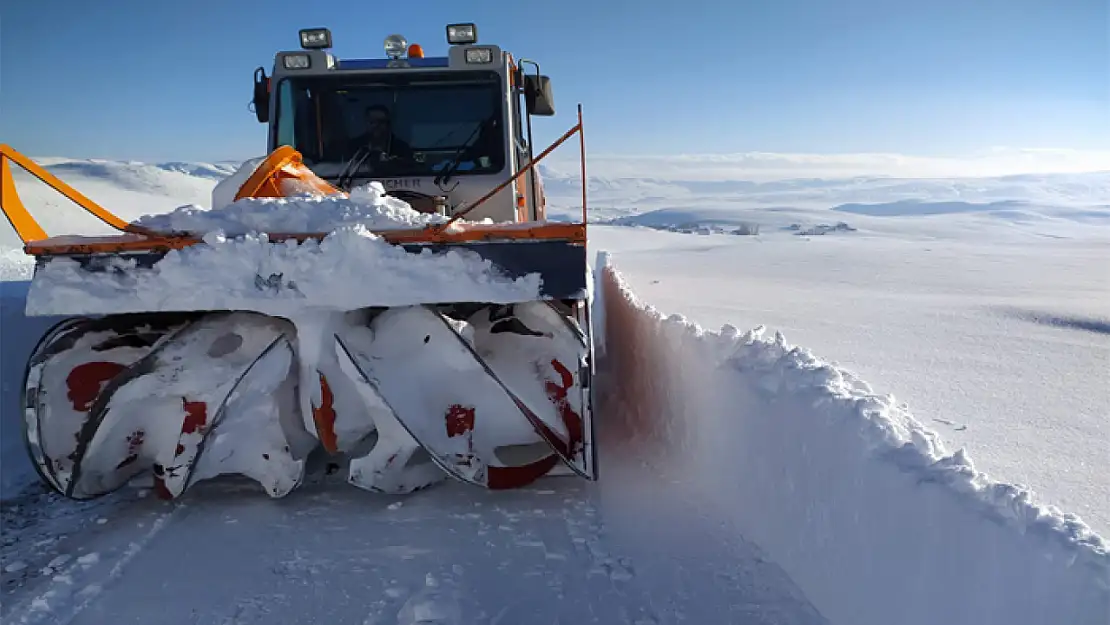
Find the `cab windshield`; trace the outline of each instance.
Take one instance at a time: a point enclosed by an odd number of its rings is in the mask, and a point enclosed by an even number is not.
[[[317,175],[327,178],[346,176],[354,178],[436,176],[451,167],[453,176],[498,173],[505,165],[502,92],[499,75],[492,72],[397,72],[348,76],[336,75],[284,79],[279,83],[276,124],[277,144],[294,146]]]

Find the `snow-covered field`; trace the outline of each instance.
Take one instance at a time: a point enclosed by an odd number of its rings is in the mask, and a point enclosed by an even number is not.
[[[884,160],[851,162],[873,175],[752,175],[748,181],[691,179],[681,160],[666,176],[611,171],[591,180],[591,248],[606,251],[636,296],[665,314],[680,314],[706,328],[735,325],[739,334],[697,339],[686,326],[628,306],[622,331],[644,338],[623,372],[667,374],[672,381],[623,380],[641,391],[610,400],[601,483],[594,488],[563,477],[521,493],[489,495],[450,484],[403,500],[369,495],[320,477],[301,497],[272,502],[252,487],[200,487],[177,506],[154,502],[136,488],[81,505],[40,494],[19,438],[18,398],[24,358],[51,320],[22,318],[29,267],[9,230],[0,231],[2,354],[3,608],[4,622],[139,622],[156,613],[180,623],[303,622],[311,616],[337,622],[572,622],[935,623],[1104,623],[1110,607],[1110,566],[1103,536],[1110,536],[1106,441],[1110,431],[1110,172],[1076,173],[1073,162],[1062,173],[1002,175],[996,158],[977,178],[955,178],[950,164],[917,163],[932,179],[883,170]],[[71,184],[127,219],[208,202],[212,188],[234,165],[148,165],[51,159],[45,163]],[[20,193],[50,234],[105,232],[89,217],[20,175]],[[570,208],[578,183],[549,170],[550,194]],[[632,450],[614,444],[622,430],[669,432],[663,443],[650,432]],[[771,338],[778,331],[813,353],[792,351]],[[622,423],[629,401],[640,408],[638,421]],[[743,333],[764,324],[765,335]]]

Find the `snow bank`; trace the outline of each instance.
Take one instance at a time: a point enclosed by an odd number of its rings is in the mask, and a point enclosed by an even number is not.
[[[606,337],[601,348],[601,378],[621,382],[603,397],[602,473],[640,472],[646,488],[622,487],[624,498],[654,517],[686,507],[755,543],[788,574],[829,622],[848,625],[1033,624],[1105,625],[1110,609],[1110,556],[1107,543],[1073,515],[1035,504],[1027,490],[988,479],[962,452],[951,453],[902,406],[874,392],[852,374],[787,344],[781,335],[764,339],[762,327],[742,335],[728,325],[720,333],[706,332],[678,316],[666,317],[635,299],[603,255],[598,260]],[[660,544],[678,541],[661,523],[655,523]]]
[[[277,315],[289,315],[311,310],[348,310],[372,306],[396,306],[454,301],[482,301],[505,303],[538,299],[542,280],[538,273],[514,278],[504,275],[493,263],[468,250],[413,254],[390,244],[360,225],[336,230],[320,241],[270,243],[266,235],[248,234],[234,239],[218,233],[206,234],[203,244],[170,252],[150,268],[141,268],[134,260],[114,259],[108,271],[92,272],[81,270],[77,260],[56,259],[39,270],[27,296],[27,315],[76,314],[102,314],[139,311],[250,310]]]
[[[417,211],[404,201],[387,195],[381,183],[376,182],[352,190],[348,197],[307,195],[285,198],[248,198],[232,201],[244,178],[242,171],[249,175],[253,168],[248,161],[237,173],[224,180],[213,189],[212,209],[190,204],[167,213],[141,216],[135,223],[155,230],[202,233],[218,232],[233,235],[261,232],[330,232],[343,227],[362,226],[374,230],[418,228],[447,221],[446,217]]]
[[[171,162],[165,163],[148,163],[132,161],[117,161],[97,159],[81,160],[59,159],[47,159],[36,161],[55,175],[72,184],[81,184],[93,180],[107,183],[116,188],[175,197],[191,196],[200,184],[210,184],[232,173],[232,168],[227,164]]]

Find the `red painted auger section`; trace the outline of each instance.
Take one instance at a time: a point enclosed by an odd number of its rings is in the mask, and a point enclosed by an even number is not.
[[[567,399],[567,393],[574,383],[574,376],[567,367],[554,358],[551,363],[559,377],[561,383],[549,381],[544,385],[549,398],[556,407],[569,435],[569,440],[560,445],[558,450],[571,459],[584,442],[584,427],[582,417],[572,409]],[[551,454],[531,464],[515,467],[489,467],[487,487],[494,490],[518,488],[525,486],[543,477],[561,461],[557,454]],[[561,441],[561,437],[545,426],[545,434],[550,440]]]
[[[203,434],[208,426],[207,404],[204,402],[192,401],[182,398],[182,406],[184,413],[181,429],[181,436],[188,434],[198,433]],[[154,479],[154,489],[159,498],[168,500],[175,498],[165,485],[163,472],[167,471],[174,472],[182,467],[172,466],[168,468],[155,464]],[[187,450],[180,442],[180,435],[179,442],[175,448],[174,463]],[[189,466],[187,470],[193,470]]]
[[[95,361],[81,364],[71,370],[66,379],[67,397],[71,402],[74,409],[79,412],[88,412],[105,385],[126,368],[125,366],[114,362]]]
[[[312,405],[312,414],[318,437],[327,452],[333,454],[338,452],[338,445],[335,427],[336,414],[333,403],[334,398],[324,374],[319,374],[319,380],[321,391],[321,406]]]

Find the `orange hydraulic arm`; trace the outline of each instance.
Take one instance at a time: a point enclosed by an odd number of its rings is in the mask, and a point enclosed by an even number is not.
[[[579,134],[581,150],[583,195],[583,224],[586,220],[586,193],[585,160],[583,126],[581,105],[578,109],[578,122],[551,145],[523,167],[513,176],[488,192],[469,206],[457,212],[444,224],[438,227],[440,231],[444,230],[482,203],[495,195],[500,191],[517,180],[534,167],[544,158],[560,145],[575,134]]]
[[[11,169],[12,161],[34,176],[109,225],[123,232],[147,235],[156,235],[152,231],[126,222],[89,199],[37,164],[5,144],[0,144],[0,208],[25,244],[32,241],[47,239],[46,233],[25,208],[16,191]]]

